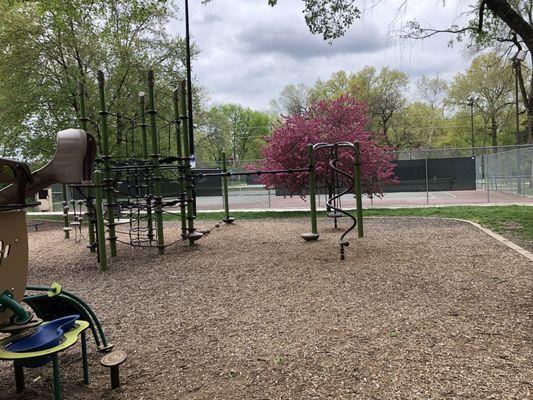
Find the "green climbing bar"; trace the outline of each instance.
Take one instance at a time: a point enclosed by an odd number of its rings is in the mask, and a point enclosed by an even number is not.
[[[106,192],[106,197],[107,219],[109,230],[110,252],[112,258],[117,256],[116,238],[114,211],[114,190],[112,182],[109,146],[108,113],[106,108],[105,89],[105,80],[103,71],[99,70],[97,75],[99,91],[100,111],[100,123],[102,152],[101,157],[104,162],[104,184]]]
[[[86,203],[86,213],[88,229],[88,237],[90,253],[91,252],[95,253],[96,249],[95,230],[93,206],[94,193],[92,187],[87,187]],[[85,85],[82,81],[79,88],[80,109],[79,116],[80,126],[86,133],[88,129],[87,123],[88,119],[86,113],[86,105],[85,101],[86,91]]]
[[[187,225],[186,204],[185,206],[186,198],[183,194],[185,185],[184,180],[185,175],[182,167],[183,163],[182,156],[183,158],[182,144],[180,128],[183,123],[182,118],[180,115],[179,100],[179,91],[177,87],[173,92],[172,100],[173,102],[174,120],[176,138],[178,165],[178,189],[181,195],[180,200],[181,235],[184,240],[187,235]]]
[[[165,249],[164,242],[163,219],[161,188],[161,178],[159,166],[159,148],[157,126],[157,120],[156,122],[157,112],[155,106],[154,79],[154,75],[153,70],[148,70],[148,92],[149,110],[146,112],[149,114],[152,152],[151,156],[152,160],[154,188],[154,199],[155,207],[158,250],[160,255],[164,254]]]
[[[97,245],[99,265],[99,269],[103,272],[107,270],[107,257],[105,237],[105,225],[103,213],[103,202],[102,179],[102,175],[101,171],[97,170],[94,172],[95,194],[95,209],[97,241]]]
[[[356,200],[357,214],[357,221],[358,237],[362,238],[364,235],[363,220],[363,216],[361,184],[361,162],[360,143],[356,141],[354,144],[354,188]]]

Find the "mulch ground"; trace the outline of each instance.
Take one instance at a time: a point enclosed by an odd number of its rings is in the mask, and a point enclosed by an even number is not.
[[[332,221],[320,220],[321,241],[305,244],[298,235],[309,230],[307,219],[238,221],[232,226],[222,226],[190,248],[184,242],[168,248],[165,256],[157,256],[156,249],[132,249],[122,244],[107,273],[98,273],[93,256],[82,246],[63,239],[60,227],[30,233],[30,283],[43,285],[56,281],[83,298],[96,310],[116,348],[125,350],[130,357],[121,369],[123,387],[110,391],[108,372],[99,365],[100,356],[91,345],[91,385],[82,386],[79,349],[71,349],[61,357],[64,399],[169,399],[525,399],[533,396],[533,263],[471,226],[447,219],[367,219],[364,239],[351,238],[346,261],[340,262],[337,241],[340,231],[332,230]],[[27,371],[27,391],[16,397],[11,364],[4,362],[0,364],[0,399],[51,399],[51,367]],[[178,225],[168,224],[169,242],[178,235]]]

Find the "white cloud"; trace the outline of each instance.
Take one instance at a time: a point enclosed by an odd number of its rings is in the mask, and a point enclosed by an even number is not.
[[[302,14],[302,1],[282,1],[274,8],[267,6],[267,0],[215,0],[205,6],[198,0],[190,2],[191,34],[201,51],[198,59],[193,61],[193,72],[214,102],[233,102],[260,109],[266,109],[270,100],[276,97],[286,84],[302,82],[311,86],[318,78],[325,79],[337,70],[356,71],[369,64],[378,68],[386,66],[402,70],[415,80],[423,74],[436,75],[448,79],[467,66],[467,61],[461,55],[461,48],[448,48],[449,36],[439,35],[422,42],[409,42],[393,40],[388,36],[391,31],[400,27],[404,22],[415,18],[424,24],[436,27],[447,27],[466,9],[459,0],[447,1],[445,8],[439,0],[409,1],[406,7],[398,10],[403,0],[382,1],[373,7],[363,1],[367,6],[362,19],[357,21],[344,38],[329,45],[309,32]],[[170,32],[184,34],[183,21],[172,21],[168,28]]]

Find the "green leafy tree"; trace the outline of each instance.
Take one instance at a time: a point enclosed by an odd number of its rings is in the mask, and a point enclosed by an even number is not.
[[[403,72],[385,67],[378,73],[374,67],[366,67],[358,72],[350,74],[343,71],[335,72],[330,79],[326,81],[319,80],[310,91],[310,96],[313,102],[320,100],[332,100],[348,94],[367,104],[371,122],[377,128],[382,130],[384,134],[388,135],[393,116],[404,107],[407,101],[405,95],[409,80],[408,76]]]
[[[491,145],[496,147],[499,143],[499,134],[505,126],[509,124],[509,119],[512,115],[513,93],[513,80],[511,66],[509,62],[493,52],[476,57],[467,71],[456,75],[451,83],[449,91],[449,101],[460,110],[467,107],[467,99],[471,96],[475,97],[474,106],[476,111],[482,114],[483,119],[489,121],[490,129]]]
[[[417,91],[420,98],[426,103],[434,110],[439,109],[443,111],[444,109],[444,104],[448,88],[448,82],[438,77],[429,77],[424,75],[416,81],[416,85]]]
[[[101,69],[106,73],[109,108],[111,112],[119,111],[130,118],[138,108],[137,97],[139,91],[146,90],[146,69],[155,69],[158,85],[158,102],[166,101],[168,106],[159,106],[160,110],[169,109],[171,89],[183,75],[184,43],[180,38],[171,36],[166,31],[166,24],[175,11],[172,0],[134,0],[126,2],[115,0],[76,0],[18,1],[0,1],[0,148],[4,156],[19,156],[38,162],[49,158],[53,150],[55,134],[60,129],[78,126],[77,118],[79,110],[78,83],[82,80],[87,86],[89,118],[98,120],[97,107],[96,70]]]
[[[262,149],[266,143],[264,139],[271,134],[271,118],[268,114],[240,106],[236,104],[225,104],[210,108],[203,118],[203,124],[199,126],[197,144],[199,151],[199,157],[209,160],[220,160],[222,152],[226,152],[234,166],[242,165],[242,161],[260,159]]]
[[[222,111],[220,106],[215,106],[210,108],[202,114],[200,123],[196,131],[196,150],[198,160],[211,161],[216,161],[221,160],[223,152],[228,152],[231,139],[230,135],[231,129],[230,122],[227,117]]]
[[[445,134],[447,126],[447,121],[440,109],[433,108],[430,104],[423,102],[414,102],[409,104],[395,115],[391,123],[391,132],[389,136],[396,147],[405,148],[415,148],[422,147],[426,148],[435,147],[440,141]]]
[[[232,162],[236,166],[243,160],[257,159],[260,156],[262,148],[265,144],[264,138],[270,133],[270,118],[267,114],[260,112],[234,104],[229,104],[221,106],[221,111],[229,121],[230,129]]]
[[[286,85],[282,90],[278,98],[270,102],[271,108],[280,115],[301,115],[308,111],[311,101],[309,89],[306,85],[300,83],[296,85],[292,84]]]
[[[407,38],[424,39],[440,33],[450,33],[455,35],[455,42],[464,43],[470,50],[475,52],[490,49],[495,50],[506,57],[516,53],[520,50],[529,50],[529,63],[533,63],[533,3],[529,0],[478,0],[469,2],[471,19],[463,26],[455,25],[438,29],[428,27],[416,21],[409,22],[402,36]],[[514,66],[523,107],[526,112],[527,120],[526,135],[528,143],[533,143],[533,70],[520,62],[516,62]],[[520,134],[516,139],[518,144],[523,141]]]
[[[400,36],[406,38],[424,39],[439,33],[450,33],[456,35],[457,42],[466,43],[470,49],[479,50],[496,47],[506,54],[524,49],[529,50],[529,62],[533,65],[533,2],[529,0],[468,0],[471,18],[466,24],[461,26],[456,24],[440,29],[426,26],[415,20],[407,22],[404,29],[400,29]],[[352,0],[303,0],[305,20],[311,32],[321,34],[325,40],[332,40],[344,35],[347,30],[361,14],[360,10],[357,5],[364,7],[365,2]],[[526,136],[529,143],[533,143],[533,68],[523,68],[519,62],[516,66],[520,93],[527,117],[527,123]],[[277,4],[278,0],[267,0],[272,7]],[[517,141],[522,141],[518,136]]]
[[[333,100],[347,94],[355,96],[360,100],[365,97],[363,91],[359,85],[355,74],[348,73],[345,71],[341,70],[332,74],[330,78],[324,81],[320,79],[316,81],[310,91],[309,96],[312,102],[323,100]],[[365,69],[371,69],[373,75],[376,70],[372,67],[365,67]]]
[[[392,121],[393,116],[405,106],[407,101],[405,95],[409,81],[408,76],[404,73],[400,71],[391,69],[385,66],[375,78],[373,84],[370,89],[370,97],[368,103],[372,114],[377,121],[386,136],[387,135]]]

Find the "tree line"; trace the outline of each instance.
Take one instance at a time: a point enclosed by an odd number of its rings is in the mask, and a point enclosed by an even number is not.
[[[430,30],[415,21],[409,21],[401,35],[407,39],[421,39],[443,32],[450,33],[476,56],[467,70],[446,81],[441,78],[425,76],[412,83],[404,72],[389,68],[366,67],[359,71],[340,71],[310,86],[295,83],[285,87],[267,113],[235,104],[210,105],[200,82],[194,82],[193,96],[196,126],[198,159],[218,160],[224,150],[235,165],[260,156],[265,140],[286,116],[302,114],[319,100],[332,100],[347,94],[366,104],[369,117],[369,128],[384,133],[389,145],[399,148],[422,147],[466,147],[471,145],[472,110],[475,146],[490,146],[533,142],[533,73],[529,65],[532,57],[521,63],[512,57],[516,50],[533,50],[532,3],[524,0],[471,0],[472,19],[464,26]],[[138,93],[146,88],[146,69],[154,69],[157,77],[158,109],[166,119],[172,119],[171,91],[185,76],[185,44],[183,38],[167,33],[166,26],[179,10],[173,0],[75,0],[67,2],[59,0],[35,1],[9,0],[0,3],[0,157],[19,157],[38,164],[51,157],[55,143],[55,131],[79,124],[79,81],[87,87],[89,119],[98,121],[96,71],[101,68],[106,76],[110,112],[132,117],[138,112]],[[362,14],[354,0],[304,0],[304,15],[311,31],[330,41],[341,36]],[[515,82],[519,93],[518,135],[515,126]],[[121,138],[114,137],[114,148],[119,147]],[[200,52],[193,44],[193,58]]]
[[[469,68],[447,81],[437,76],[421,76],[412,87],[409,77],[405,72],[385,67],[378,71],[375,67],[368,66],[356,72],[338,71],[325,80],[317,80],[314,85],[292,84],[285,86],[280,95],[271,105],[281,115],[301,114],[309,109],[310,105],[318,101],[335,99],[343,95],[349,95],[367,104],[371,130],[384,132],[390,145],[399,148],[436,147],[471,147],[471,129],[474,125],[474,146],[492,146],[516,144],[514,75],[512,61],[494,52],[486,52],[474,58]],[[527,142],[527,117],[520,114],[520,127],[519,143]],[[472,125],[471,114],[474,118]]]

